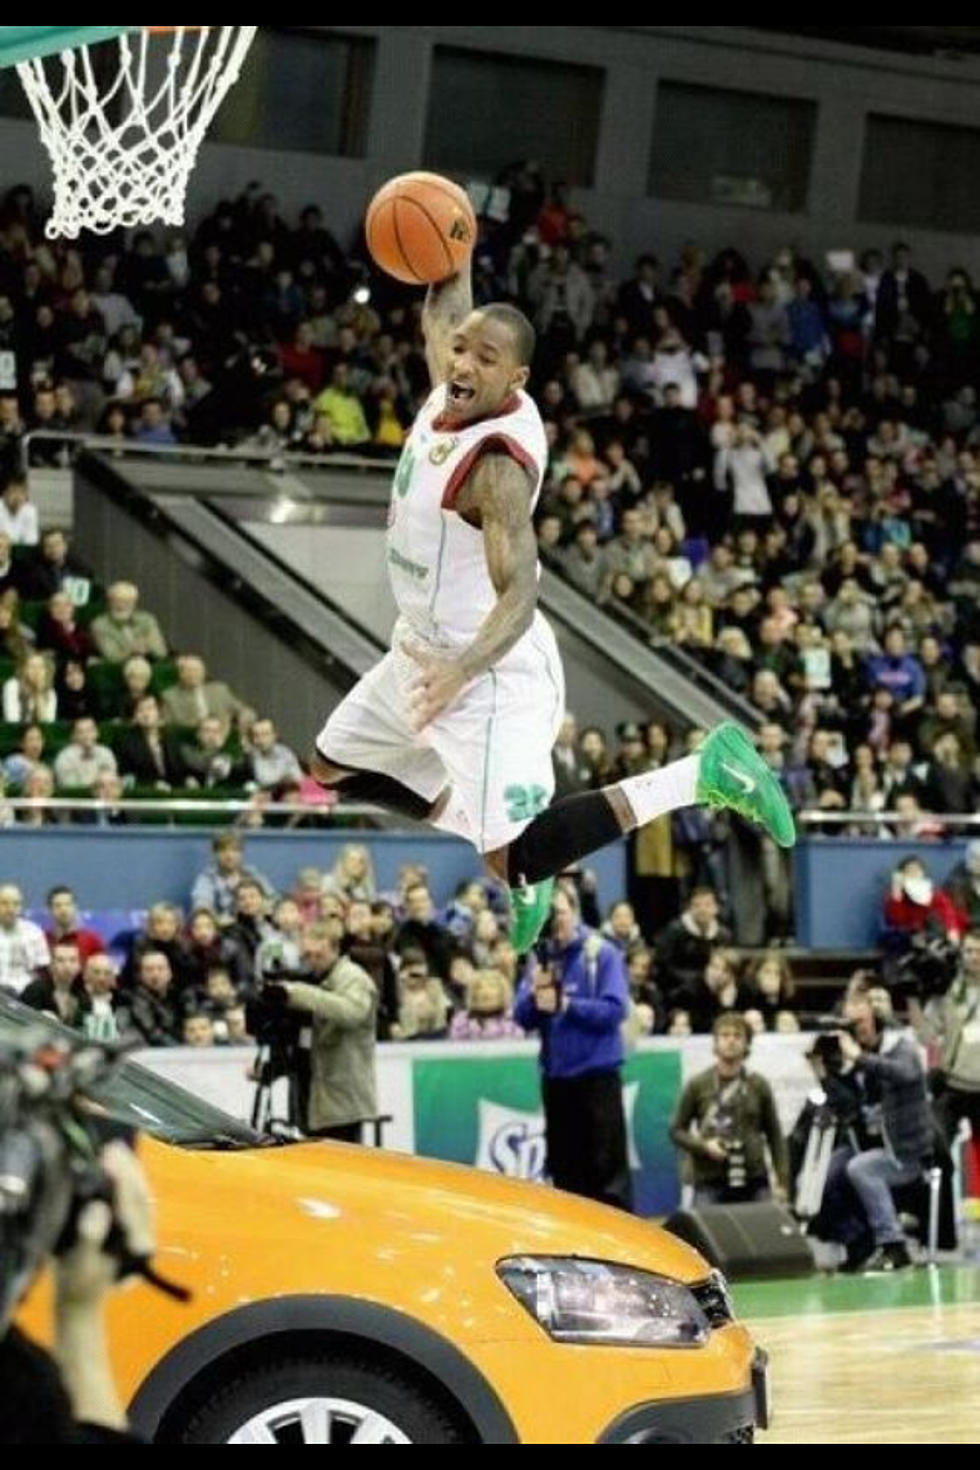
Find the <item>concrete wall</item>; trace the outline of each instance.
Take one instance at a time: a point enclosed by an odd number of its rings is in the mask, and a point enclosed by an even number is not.
[[[384,643],[388,643],[397,613],[389,582],[384,532],[372,526],[286,524],[277,525],[256,521],[245,523],[245,528],[261,544]]]
[[[345,30],[377,39],[374,87],[365,158],[347,159],[220,145],[205,145],[191,185],[190,218],[257,178],[276,191],[288,212],[317,199],[342,237],[353,234],[372,188],[392,173],[424,164],[423,147],[432,46],[441,43],[604,66],[606,77],[594,189],[580,192],[578,205],[614,239],[621,268],[640,249],[651,248],[671,260],[685,241],[694,238],[710,249],[733,239],[756,260],[787,240],[800,240],[813,252],[887,242],[900,228],[856,222],[865,115],[870,112],[980,127],[980,59],[974,56],[940,59],[891,54],[756,32],[747,27],[349,26]],[[811,99],[819,107],[807,210],[793,215],[657,200],[646,196],[650,143],[655,120],[657,81],[662,79]],[[50,172],[31,124],[0,121],[0,179],[25,179],[42,188]],[[905,228],[928,271],[939,273],[955,259],[980,272],[980,241],[971,237]],[[302,98],[296,104],[316,106],[315,98]]]

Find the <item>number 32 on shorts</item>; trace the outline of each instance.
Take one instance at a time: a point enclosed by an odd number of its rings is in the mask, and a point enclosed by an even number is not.
[[[513,784],[504,789],[503,794],[508,819],[512,822],[530,822],[548,803],[549,797],[546,789],[538,785],[528,786]]]

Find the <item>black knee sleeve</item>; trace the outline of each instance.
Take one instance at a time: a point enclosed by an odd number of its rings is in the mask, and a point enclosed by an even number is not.
[[[594,791],[563,798],[541,812],[508,847],[508,880],[513,887],[523,882],[534,883],[558,874],[573,863],[622,836],[619,819],[602,791]]]
[[[413,791],[395,779],[381,773],[343,768],[351,772],[332,784],[331,789],[337,790],[342,799],[355,800],[378,805],[396,813],[418,821],[426,821],[432,810],[433,802]],[[323,760],[330,760],[325,754]]]

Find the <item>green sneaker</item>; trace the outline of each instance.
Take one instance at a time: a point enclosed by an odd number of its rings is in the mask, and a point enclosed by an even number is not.
[[[539,936],[549,916],[555,884],[554,879],[549,878],[534,884],[526,884],[510,889],[513,918],[513,925],[510,937],[518,956],[524,956],[532,947]]]
[[[697,803],[713,808],[728,808],[759,825],[783,848],[792,848],[796,840],[795,824],[787,799],[776,777],[757,752],[746,733],[735,723],[726,720],[711,731],[700,750],[700,766],[696,792]]]

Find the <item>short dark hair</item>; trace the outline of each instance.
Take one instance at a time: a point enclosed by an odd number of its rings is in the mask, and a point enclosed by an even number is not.
[[[536,346],[536,332],[528,318],[516,307],[508,303],[492,303],[479,309],[486,319],[499,322],[509,328],[514,339],[515,353],[521,366],[530,366],[534,357]]]
[[[60,884],[51,888],[48,892],[46,901],[49,906],[57,896],[66,893],[74,900],[75,896],[74,892],[68,885]]]

